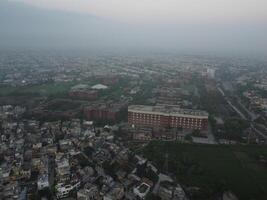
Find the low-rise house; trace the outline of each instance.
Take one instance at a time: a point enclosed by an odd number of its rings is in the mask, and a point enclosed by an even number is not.
[[[104,195],[103,200],[120,200],[124,198],[125,194],[125,193],[124,189],[122,185],[117,185],[111,189],[108,193]]]
[[[61,176],[71,173],[69,172],[70,168],[69,161],[67,158],[64,158],[62,159],[56,163],[57,167],[56,170],[58,175]]]
[[[56,190],[56,195],[58,199],[68,197],[71,191],[76,190],[80,187],[80,182],[75,182],[77,183],[70,184],[58,183],[55,188]]]
[[[162,182],[160,182],[160,184],[158,192],[159,197],[163,200],[186,200],[185,192],[184,191],[181,187],[180,185],[173,183],[175,182],[164,181]]]
[[[135,196],[141,199],[145,199],[148,194],[150,191],[151,186],[146,183],[141,183],[141,184],[134,188],[133,191]]]
[[[42,190],[46,188],[50,187],[49,181],[49,177],[48,173],[43,173],[39,175],[38,178],[37,184],[38,190]]]
[[[80,200],[96,200],[100,199],[99,191],[97,186],[93,184],[90,183],[86,183],[84,187],[77,192],[77,199]]]

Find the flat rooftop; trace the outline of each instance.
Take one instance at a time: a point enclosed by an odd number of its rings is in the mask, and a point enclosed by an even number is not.
[[[206,111],[198,110],[186,109],[182,109],[178,106],[170,105],[158,105],[154,106],[140,105],[132,105],[128,106],[128,111],[131,112],[143,113],[152,114],[168,115],[179,116],[188,116],[203,117],[207,118],[208,117],[208,113]]]

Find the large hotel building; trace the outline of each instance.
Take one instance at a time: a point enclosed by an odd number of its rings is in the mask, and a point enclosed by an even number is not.
[[[133,126],[138,127],[163,127],[178,128],[191,129],[206,130],[208,126],[208,112],[198,110],[182,109],[176,106],[162,105],[153,106],[137,105],[132,105],[128,107],[128,123]]]

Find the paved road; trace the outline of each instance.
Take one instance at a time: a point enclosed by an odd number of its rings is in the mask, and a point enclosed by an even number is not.
[[[235,106],[232,104],[232,103],[225,94],[223,90],[219,87],[217,87],[219,91],[225,99],[230,106],[238,113],[241,118],[247,120],[246,116]]]
[[[267,140],[267,135],[266,135],[257,129],[255,128],[254,124],[251,124],[251,129],[261,136],[265,139]]]
[[[157,194],[159,189],[160,183],[161,182],[166,181],[173,182],[173,180],[168,176],[164,174],[160,173],[159,176],[158,182],[156,183],[154,187],[152,192],[155,194]]]
[[[261,131],[257,129],[254,125],[254,120],[258,117],[252,112],[248,110],[250,109],[248,109],[239,101],[240,106],[242,106],[246,112],[250,115],[251,119],[248,119],[238,108],[234,106],[227,96],[225,94],[223,90],[218,86],[219,87],[217,87],[220,92],[230,106],[238,113],[241,118],[246,120],[250,121],[251,129],[256,133],[261,136],[265,139],[267,139],[267,135],[265,134]]]
[[[252,121],[256,120],[258,116],[254,113],[245,107],[239,99],[238,101],[239,105],[249,114]]]

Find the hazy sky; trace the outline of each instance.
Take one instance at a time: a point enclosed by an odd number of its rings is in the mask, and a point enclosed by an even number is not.
[[[267,0],[0,0],[0,48],[9,47],[60,47],[64,48],[71,47],[95,48],[96,47],[107,48],[105,47],[133,48],[176,49],[180,51],[217,52],[256,54],[267,54]]]
[[[135,22],[142,23],[146,22],[157,23],[161,22],[168,23],[172,23],[184,21],[224,22],[243,21],[263,21],[267,20],[267,0],[15,0],[20,1],[43,8],[54,9],[87,13],[102,17],[128,22]]]

